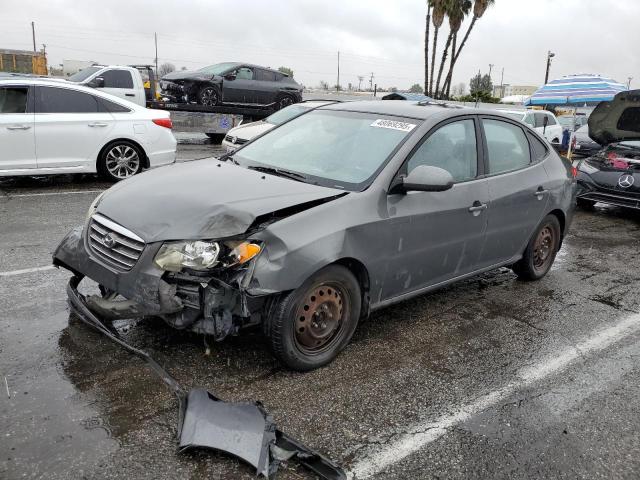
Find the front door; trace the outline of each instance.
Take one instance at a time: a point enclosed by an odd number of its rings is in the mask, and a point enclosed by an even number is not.
[[[115,122],[114,118],[110,113],[101,111],[100,104],[94,95],[69,88],[40,86],[36,90],[35,113],[35,131],[38,168],[53,168],[87,166],[95,165],[99,151],[104,145],[109,132],[114,128]]]
[[[223,102],[228,103],[255,104],[260,103],[258,98],[257,89],[257,82],[255,79],[255,73],[253,68],[249,67],[239,67],[235,72],[235,79],[231,80],[226,78],[223,79]]]
[[[2,86],[0,90],[0,171],[36,168],[34,129],[34,115],[32,110],[29,106],[29,86]]]
[[[515,123],[492,118],[482,118],[485,139],[490,201],[488,212],[488,222],[485,247],[482,256],[482,263],[487,266],[505,262],[522,253],[534,231],[545,213],[549,197],[549,180],[542,161],[532,161],[529,142],[523,129]]]
[[[419,165],[437,166],[450,172],[456,182],[450,190],[439,192],[410,192],[405,194],[389,195],[388,200],[389,213],[394,212],[388,226],[395,229],[397,241],[389,253],[390,260],[383,288],[382,296],[387,299],[427,287],[475,271],[484,241],[489,197],[487,180],[480,177],[479,165],[478,134],[479,125],[473,117],[464,117],[439,126],[426,135],[424,140],[410,156],[403,168],[406,174]]]

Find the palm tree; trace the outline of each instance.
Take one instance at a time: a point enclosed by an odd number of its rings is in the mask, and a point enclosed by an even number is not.
[[[448,0],[445,6],[446,14],[449,20],[450,30],[442,55],[442,57],[436,84],[435,97],[439,98],[440,94],[445,92],[444,84],[441,92],[440,88],[440,83],[450,45],[457,37],[457,33],[460,28],[465,16],[469,13],[472,5],[470,0]],[[452,50],[452,61],[455,51],[455,46]]]
[[[429,86],[429,91],[428,95],[432,97],[433,91],[433,83],[434,77],[433,73],[435,69],[435,61],[437,45],[438,32],[443,22],[446,11],[445,9],[447,0],[430,0],[433,10],[432,20],[434,28],[433,48],[431,62],[431,76]]]
[[[425,64],[425,70],[424,93],[426,94],[428,93],[429,85],[429,40],[431,17],[431,1],[427,0],[427,10],[425,32],[424,58]]]
[[[449,90],[452,79],[453,70],[461,52],[464,47],[469,36],[478,19],[480,19],[491,5],[495,4],[495,0],[475,0],[473,7],[473,18],[458,49],[452,57],[450,68],[445,81],[446,90]]]

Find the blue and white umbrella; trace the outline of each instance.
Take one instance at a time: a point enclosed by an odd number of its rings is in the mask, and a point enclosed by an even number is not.
[[[592,74],[567,75],[559,79],[553,80],[540,88],[525,102],[525,105],[556,105],[579,104],[596,104],[602,101],[610,101],[617,93],[628,90],[626,86],[612,79]]]

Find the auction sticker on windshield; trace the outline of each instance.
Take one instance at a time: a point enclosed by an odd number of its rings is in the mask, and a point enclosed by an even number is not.
[[[382,119],[376,119],[370,126],[374,127],[385,128],[409,132],[417,126],[414,124],[397,121]]]

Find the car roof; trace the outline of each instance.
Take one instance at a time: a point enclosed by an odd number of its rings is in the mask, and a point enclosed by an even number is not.
[[[358,112],[412,118],[421,120],[425,120],[434,115],[441,114],[449,110],[451,113],[468,114],[478,114],[493,115],[502,113],[496,110],[479,109],[466,107],[460,107],[456,105],[448,105],[445,103],[427,103],[393,100],[381,101],[357,101],[337,103],[333,103],[325,106],[319,107],[320,110],[332,110]]]

